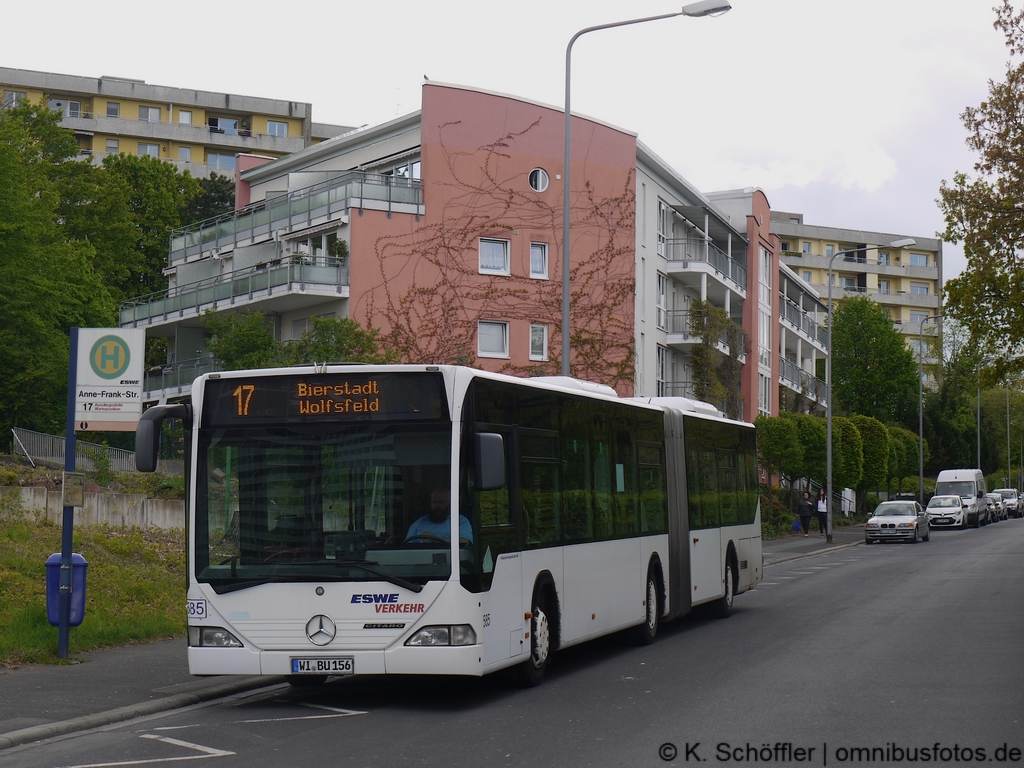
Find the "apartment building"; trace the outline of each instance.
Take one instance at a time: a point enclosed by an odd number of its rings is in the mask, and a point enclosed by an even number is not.
[[[271,162],[255,155],[240,154],[236,212],[178,230],[170,240],[168,292],[124,303],[120,323],[168,338],[172,360],[146,377],[146,399],[157,402],[186,396],[194,375],[213,368],[199,318],[208,309],[224,312],[258,309],[270,315],[278,340],[296,340],[316,316],[348,317],[375,327],[407,363],[462,362],[519,375],[558,374],[561,360],[561,229],[564,114],[559,109],[499,93],[432,82],[423,84],[421,111],[329,140]],[[572,156],[572,374],[611,385],[623,396],[697,395],[695,348],[736,373],[724,406],[741,419],[778,411],[783,366],[792,361],[791,385],[820,402],[823,393],[806,384],[824,347],[805,319],[817,312],[814,290],[780,267],[767,199],[760,190],[704,196],[629,131],[574,114]],[[693,319],[696,307],[717,307],[741,330],[705,340]],[[791,308],[792,329],[779,328]]]
[[[771,231],[779,238],[782,261],[823,297],[828,295],[828,266],[832,259],[833,283],[832,287],[833,301],[848,295],[866,295],[887,309],[896,327],[906,335],[908,345],[916,354],[923,322],[927,331],[933,322],[927,319],[941,313],[942,265],[942,243],[939,239],[805,224],[803,214],[773,211],[771,217]],[[916,241],[912,246],[894,248],[889,244],[908,239]]]
[[[10,107],[25,98],[34,104],[44,100],[49,107],[64,112],[63,126],[75,132],[81,154],[99,162],[108,154],[150,155],[169,162],[199,178],[214,172],[234,176],[238,153],[257,154],[273,158],[286,156],[325,139],[347,132],[351,127],[312,123],[311,104],[146,84],[142,81],[108,76],[94,78],[0,67],[0,108]]]

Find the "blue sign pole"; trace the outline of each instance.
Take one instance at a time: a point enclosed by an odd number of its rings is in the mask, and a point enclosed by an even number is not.
[[[65,661],[69,658],[70,615],[72,580],[72,562],[74,507],[65,505],[63,511],[62,547],[60,573],[58,656]],[[76,383],[79,329],[74,327],[70,329],[70,338],[65,450],[65,472],[76,472],[76,445],[75,422]]]

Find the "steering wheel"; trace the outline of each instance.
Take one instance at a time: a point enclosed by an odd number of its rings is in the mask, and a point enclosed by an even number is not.
[[[405,538],[403,543],[409,543],[417,541],[424,542],[435,542],[448,543],[448,541],[432,533],[426,531],[422,531],[408,536]]]

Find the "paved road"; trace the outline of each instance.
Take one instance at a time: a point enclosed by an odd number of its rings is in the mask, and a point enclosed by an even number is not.
[[[764,582],[753,592],[739,597],[733,617],[725,621],[696,617],[667,626],[654,646],[634,649],[615,636],[562,652],[543,687],[525,692],[504,687],[497,680],[408,678],[338,680],[309,693],[280,686],[47,742],[0,751],[0,765],[13,768],[210,760],[218,766],[349,765],[488,765],[645,766],[666,765],[658,750],[670,743],[679,751],[672,763],[794,764],[801,753],[785,749],[815,749],[803,765],[841,764],[902,765],[898,749],[940,747],[933,763],[969,765],[1013,759],[1013,749],[1024,750],[1024,521],[1010,521],[976,531],[941,531],[926,544],[824,547],[819,555],[768,565]],[[747,746],[771,745],[773,760],[750,759]],[[873,761],[853,760],[861,748],[881,750]]]

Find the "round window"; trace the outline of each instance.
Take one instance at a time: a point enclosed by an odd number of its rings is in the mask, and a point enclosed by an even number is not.
[[[542,169],[538,168],[531,171],[529,178],[529,182],[532,189],[538,192],[544,192],[548,186],[549,178],[547,173]]]

